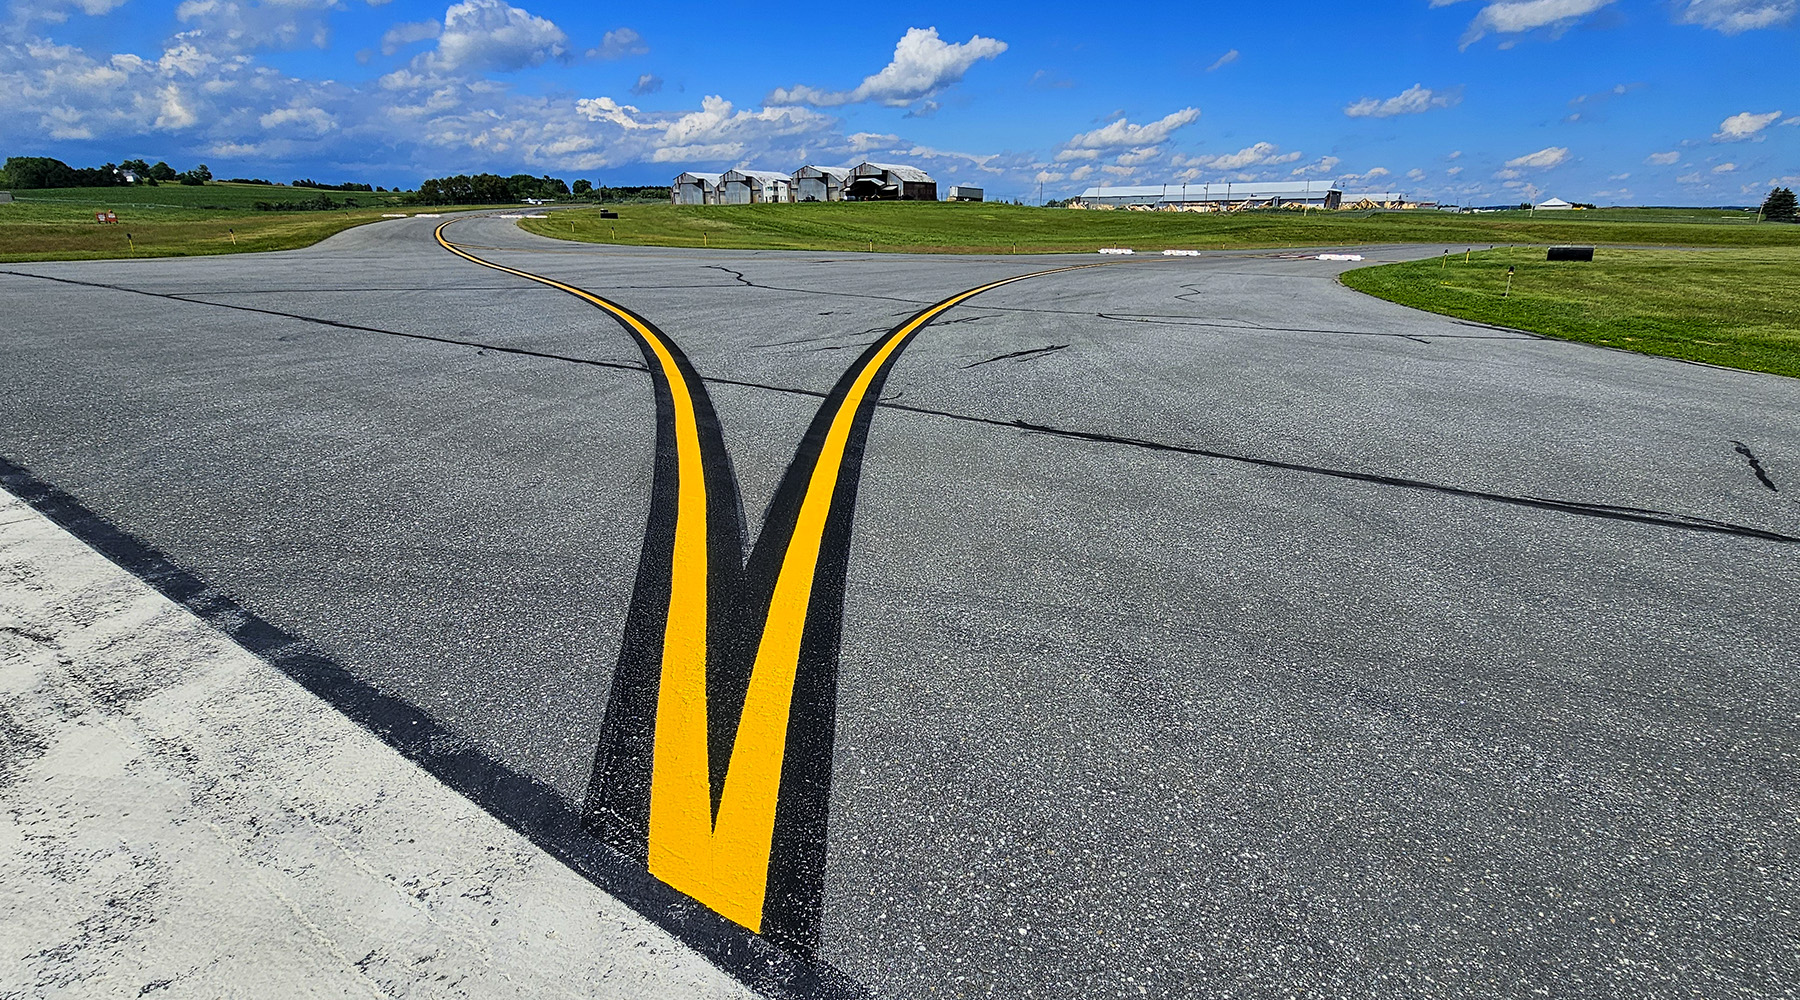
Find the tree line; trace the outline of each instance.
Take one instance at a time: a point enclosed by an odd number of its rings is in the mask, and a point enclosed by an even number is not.
[[[670,194],[667,186],[597,186],[587,179],[577,179],[572,184],[560,178],[517,174],[505,177],[489,172],[427,179],[421,182],[415,199],[421,204],[494,204],[532,200],[558,200],[575,199],[603,202],[666,200]]]
[[[211,171],[202,163],[188,171],[178,172],[164,161],[151,164],[141,159],[132,159],[116,164],[110,162],[98,167],[72,167],[63,161],[48,157],[13,156],[7,158],[0,170],[0,186],[22,189],[125,186],[134,182],[152,185],[170,182],[198,185],[212,179]]]

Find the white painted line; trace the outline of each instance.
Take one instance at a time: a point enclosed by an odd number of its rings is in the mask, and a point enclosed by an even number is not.
[[[528,214],[523,217],[529,219],[543,219],[548,218],[547,214]]]
[[[415,218],[440,218],[442,215],[435,213],[416,213],[412,216]]]
[[[407,217],[405,213],[385,213],[380,217],[385,218],[405,218]]]
[[[497,217],[503,219],[515,220],[523,218],[524,216],[517,214],[501,214]]]
[[[1189,249],[1166,249],[1161,253],[1166,256],[1201,256],[1201,251]]]
[[[1134,254],[1135,250],[1128,248],[1100,248],[1097,253],[1103,254],[1126,255]]]
[[[1361,261],[1365,258],[1359,254],[1335,254],[1327,253],[1317,255],[1317,259],[1323,261]]]
[[[6,944],[0,966],[0,997],[168,995],[175,997],[668,997],[747,998],[755,995],[706,960],[575,874],[279,672],[0,490],[0,705],[5,705],[5,766],[0,769],[0,924]]]

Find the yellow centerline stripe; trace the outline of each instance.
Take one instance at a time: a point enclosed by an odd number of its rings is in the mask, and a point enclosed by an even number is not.
[[[437,241],[451,252],[474,263],[560,289],[617,316],[644,339],[658,359],[675,405],[679,497],[654,740],[647,865],[651,874],[735,922],[760,934],[794,685],[823,538],[856,416],[875,378],[900,348],[935,317],[976,295],[1029,278],[1120,263],[1108,262],[1065,266],[994,281],[951,297],[916,315],[865,361],[834,413],[810,479],[776,581],[747,690],[715,825],[712,818],[706,698],[707,563],[706,494],[693,398],[667,344],[654,331],[623,308],[575,286],[482,259],[443,237],[448,221],[436,228]]]
[[[678,497],[654,741],[649,824],[649,870],[662,878],[664,872],[685,870],[691,857],[704,854],[711,837],[711,797],[708,764],[706,687],[707,587],[707,499],[695,409],[690,389],[666,342],[652,329],[623,308],[575,286],[482,259],[444,238],[447,222],[436,228],[436,240],[452,253],[474,263],[556,288],[597,306],[625,322],[649,346],[656,357],[672,397],[677,451]]]

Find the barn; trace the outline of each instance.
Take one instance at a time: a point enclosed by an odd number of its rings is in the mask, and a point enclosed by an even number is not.
[[[772,203],[792,202],[792,179],[788,174],[776,171],[734,169],[723,174],[716,204],[732,205]]]
[[[864,162],[850,169],[845,186],[845,199],[850,200],[891,200],[938,201],[937,183],[923,170],[910,166]]]
[[[674,180],[671,187],[671,202],[675,205],[708,205],[717,203],[717,192],[722,179],[722,174],[685,172],[678,175]]]
[[[844,187],[850,173],[850,168],[806,165],[793,172],[792,180],[795,202],[835,202],[844,200]]]

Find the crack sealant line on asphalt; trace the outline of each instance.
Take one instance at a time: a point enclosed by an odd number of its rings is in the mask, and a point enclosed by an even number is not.
[[[452,980],[458,997],[544,996],[576,988],[593,997],[751,998],[743,984],[471,802],[290,679],[9,493],[0,492],[0,567],[10,582],[0,606],[0,696],[12,734],[3,778],[14,849],[0,853],[0,916],[12,960],[0,965],[0,995],[137,995],[164,988],[186,996],[430,993]]]
[[[1800,538],[1768,530],[1663,511],[1494,493],[1405,478],[1235,454],[1216,450],[1036,424],[1024,421],[984,417],[879,400],[878,407],[992,426],[1023,430],[1050,435],[1176,453],[1401,488],[1424,490],[1473,499],[1554,511],[1581,516],[1615,519],[1682,529],[1741,536],[1784,543],[1800,543]],[[0,274],[31,278],[161,298],[182,303],[263,314],[337,328],[591,366],[647,374],[647,369],[639,364],[595,360],[493,344],[394,331],[273,310],[208,301],[108,284],[1,270]],[[826,392],[703,375],[702,382],[823,399]]]
[[[185,611],[185,628],[203,623],[296,684],[349,720],[344,729],[365,732],[399,753],[385,755],[364,749],[353,769],[411,763],[442,784],[432,783],[415,771],[405,776],[397,815],[376,809],[382,784],[366,784],[364,791],[376,802],[321,800],[316,808],[299,799],[296,790],[333,773],[314,757],[312,745],[286,751],[297,760],[270,784],[276,791],[253,790],[251,813],[237,818],[244,823],[261,823],[260,816],[360,817],[365,809],[374,809],[370,823],[394,824],[390,844],[394,851],[406,851],[400,842],[412,837],[420,854],[414,880],[427,882],[476,867],[451,860],[462,841],[440,841],[437,835],[474,829],[489,818],[519,835],[509,842],[503,829],[480,833],[482,854],[491,858],[494,845],[505,858],[525,858],[523,881],[556,883],[565,900],[555,912],[573,914],[568,920],[521,917],[529,931],[498,913],[484,915],[512,928],[506,941],[488,940],[486,927],[476,926],[467,934],[419,956],[433,959],[417,967],[440,972],[439,957],[472,951],[489,957],[491,969],[470,971],[469,976],[494,974],[494,989],[472,991],[472,996],[548,995],[579,981],[603,998],[684,995],[681,976],[703,997],[752,995],[727,984],[716,989],[705,985],[724,975],[767,996],[832,1000],[867,997],[867,990],[824,963],[799,961],[757,939],[649,877],[582,829],[580,811],[548,786],[487,756],[468,740],[413,705],[380,690],[324,654],[303,637],[278,628],[170,560],[164,553],[85,507],[81,501],[0,456],[0,566],[21,565],[6,540],[13,525],[49,521],[65,543],[71,535],[99,554],[75,548],[72,556],[45,560],[38,576],[57,587],[65,566],[81,555],[104,558]],[[251,685],[260,700],[283,702],[287,723],[269,730],[273,748],[285,746],[283,733],[335,733],[332,713],[317,713],[303,694],[289,689],[278,699],[266,692],[281,689],[278,679],[252,669],[253,659],[232,664],[233,686]],[[274,886],[286,894],[283,871],[305,874],[312,869],[286,858],[271,855],[245,862],[257,881],[246,882],[208,872],[191,905],[203,913],[235,913],[240,892],[251,893],[249,886]],[[166,661],[172,647],[127,644],[126,640],[141,631],[141,622],[114,636],[119,649],[141,653],[136,660],[86,670],[91,682],[73,688],[119,690],[119,671]],[[170,727],[186,726],[173,745],[191,744],[210,727],[236,725],[235,696],[225,690],[201,712],[185,706]],[[222,758],[219,771],[235,782],[259,770],[253,755],[264,751],[263,738],[233,730],[218,742],[238,747],[237,757]],[[591,976],[573,956],[559,964],[542,962],[543,942],[549,936],[583,946],[581,961],[606,966]],[[316,914],[371,915],[370,923],[379,930],[393,901],[380,902],[375,909],[354,909],[333,890]],[[315,862],[317,854],[342,850],[351,830],[337,832],[323,843],[289,838],[295,856]],[[0,660],[0,695],[13,695],[45,686],[33,677],[14,676],[13,656]],[[394,978],[413,970],[413,951],[377,942],[366,949],[347,948],[346,953],[374,955],[379,966],[395,953],[409,956],[391,971]],[[7,605],[0,605],[0,613],[19,617],[13,628],[59,638],[78,623],[55,622],[53,630]],[[266,922],[244,929],[247,939],[233,953],[260,946],[258,934],[291,933],[292,928],[279,913]],[[214,943],[225,929],[214,922],[196,932],[185,923],[164,919],[160,926]],[[163,752],[155,739],[137,739],[160,764],[176,765],[179,751]],[[14,897],[0,896],[0,919],[10,929],[40,927],[5,911]],[[143,688],[145,698],[156,700],[158,688],[177,688],[179,675],[124,689]],[[304,982],[283,982],[261,991],[265,995],[290,995],[304,991]],[[530,961],[511,962],[508,941],[530,942]],[[233,980],[215,989],[199,988],[196,995],[237,995],[243,983]],[[0,852],[0,883],[26,884],[5,866],[17,861]],[[31,904],[23,915],[42,922],[62,911]],[[219,635],[188,629],[196,647],[219,643]],[[370,871],[395,872],[372,853],[362,858]],[[195,787],[211,787],[217,776],[189,771]],[[521,977],[533,983],[541,970],[548,969],[541,989],[518,989]],[[508,890],[523,908],[530,902],[529,892]],[[310,721],[290,727],[292,712],[306,712]],[[9,995],[5,968],[0,968],[0,997]],[[602,917],[600,937],[587,935],[595,917]],[[277,948],[257,955],[276,961],[286,955]],[[456,812],[456,795],[469,801],[467,814]],[[675,978],[656,979],[656,969],[675,969]],[[219,811],[208,830],[231,818]],[[14,514],[26,505],[37,513],[25,518]],[[350,940],[357,928],[348,926],[338,940]],[[68,669],[85,669],[81,658],[73,658]],[[599,891],[585,891],[564,882],[584,883]],[[363,885],[364,895],[382,890],[380,885]],[[709,979],[706,962],[723,972]],[[420,821],[419,816],[433,816],[455,822]],[[539,856],[559,862],[562,867],[540,864]],[[121,804],[112,801],[106,811],[118,814]],[[115,956],[108,955],[98,964],[110,968]],[[470,887],[478,899],[488,896],[477,887]],[[619,992],[607,992],[615,981],[622,985]],[[286,795],[277,802],[268,801],[266,795]],[[186,871],[166,865],[151,870]],[[201,824],[182,824],[191,833]],[[628,959],[631,955],[650,958],[644,962]],[[190,950],[169,955],[198,955]],[[63,770],[81,770],[71,762]],[[72,600],[87,591],[70,592]],[[184,664],[182,674],[196,672]],[[145,601],[156,596],[138,592]],[[247,838],[259,836],[253,826]],[[111,644],[96,645],[103,653]]]

